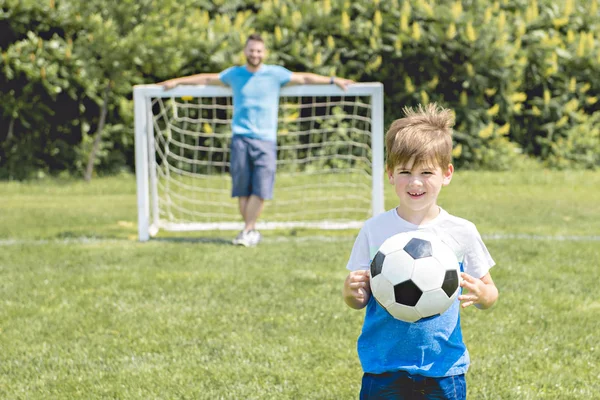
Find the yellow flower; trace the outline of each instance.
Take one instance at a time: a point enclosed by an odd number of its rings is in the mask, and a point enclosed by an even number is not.
[[[533,106],[532,109],[532,113],[534,116],[538,116],[542,114],[540,109],[536,106]]]
[[[472,43],[476,41],[477,37],[475,30],[473,27],[471,22],[468,22],[466,26],[465,34],[468,41]]]
[[[452,151],[452,157],[454,158],[458,158],[461,156],[462,152],[462,143],[461,145],[460,143],[456,145]]]
[[[544,90],[544,104],[547,105],[548,105],[551,99],[551,94],[549,90]]]
[[[204,133],[208,134],[212,134],[213,133],[213,129],[212,128],[208,123],[204,123],[203,125],[203,129]]]
[[[499,31],[503,31],[506,23],[506,15],[504,11],[502,11],[499,13],[498,20],[498,29]]]
[[[591,105],[595,104],[598,100],[598,98],[594,96],[595,97],[588,97],[586,98],[586,102],[587,104]]]
[[[576,85],[576,79],[577,78],[573,77],[570,79],[569,86],[569,91],[571,92],[575,92],[577,88]]]
[[[509,134],[510,130],[510,123],[507,122],[497,130],[497,133],[504,136]]]
[[[421,90],[420,94],[421,98],[421,101],[423,105],[427,105],[429,102],[429,96],[426,91],[422,90]]]
[[[316,66],[321,66],[322,64],[322,57],[321,52],[317,52],[313,61],[313,65]]]
[[[554,18],[552,21],[553,25],[555,29],[559,29],[559,28],[568,24],[569,20],[569,18],[567,17],[563,17],[561,18]]]
[[[492,12],[493,12],[492,8],[489,7],[485,9],[484,18],[483,20],[485,26],[486,25],[491,21],[492,17]]]
[[[490,97],[496,94],[497,90],[497,88],[488,88],[484,90],[485,94],[489,97]]]
[[[382,58],[381,56],[377,56],[374,61],[368,64],[366,69],[369,71],[373,71],[378,69],[381,66],[382,62]]]
[[[347,32],[349,31],[350,27],[350,18],[346,11],[343,11],[342,14],[342,18],[341,25],[342,31]]]
[[[479,131],[478,136],[483,139],[485,139],[491,137],[493,133],[494,128],[494,124],[493,123],[489,123],[486,127]]]
[[[417,22],[413,22],[412,27],[412,38],[416,41],[418,42],[420,40],[421,36],[421,30],[420,26]]]
[[[465,64],[466,71],[468,75],[469,76],[474,76],[474,69],[472,64],[468,62],[466,63]]]
[[[574,98],[565,104],[564,109],[563,109],[565,113],[569,113],[574,111],[578,109],[579,105],[579,101],[575,98]]]
[[[382,25],[383,19],[380,10],[376,10],[374,14],[374,25],[378,27]]]
[[[406,14],[402,14],[400,18],[400,30],[403,32],[407,33],[409,30],[409,18]]]
[[[581,33],[576,53],[577,57],[582,57],[586,54],[586,50],[587,36],[585,33]]]
[[[462,106],[466,106],[468,103],[468,97],[466,92],[464,91],[462,91],[460,95],[459,101]]]
[[[486,111],[486,114],[489,116],[494,116],[498,114],[499,110],[499,104],[496,104],[490,108]]]
[[[573,0],[564,0],[565,2],[565,7],[563,11],[563,15],[567,17],[573,12]]]
[[[435,89],[437,86],[439,82],[439,78],[436,74],[428,84],[428,88],[433,89]]]
[[[455,21],[457,21],[459,19],[463,12],[463,9],[461,0],[456,0],[452,5],[451,9],[451,13]]]
[[[516,92],[509,97],[512,102],[524,102],[527,98],[527,94],[523,92]]]
[[[451,40],[456,36],[456,27],[454,23],[450,23],[446,32],[446,39]]]
[[[331,50],[333,50],[335,47],[335,41],[334,39],[330,34],[327,39],[327,47]]]
[[[581,93],[586,93],[591,87],[590,83],[588,82],[587,82],[581,86],[579,90],[580,90]]]
[[[397,52],[398,51],[402,50],[402,40],[400,36],[398,36],[395,41],[394,44],[394,48]]]
[[[409,76],[405,77],[405,88],[407,93],[412,94],[415,90],[414,86]]]
[[[565,115],[556,122],[555,126],[559,128],[565,125],[568,121],[568,116]]]

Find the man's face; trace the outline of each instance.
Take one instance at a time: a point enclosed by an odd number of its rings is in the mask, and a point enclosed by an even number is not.
[[[251,40],[245,46],[244,52],[248,65],[255,68],[261,65],[265,56],[265,47],[263,42]]]

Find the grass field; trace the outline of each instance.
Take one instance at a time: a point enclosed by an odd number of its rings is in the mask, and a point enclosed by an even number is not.
[[[364,312],[346,308],[340,296],[347,258],[357,231],[323,232],[305,230],[264,232],[265,242],[255,249],[235,248],[228,244],[234,232],[162,233],[148,243],[137,243],[135,181],[133,176],[96,179],[90,184],[72,181],[0,182],[0,399],[355,399],[359,391],[361,371],[355,351]],[[450,212],[475,221],[498,265],[492,271],[501,296],[497,305],[490,311],[464,310],[462,316],[463,332],[473,360],[468,376],[469,399],[600,399],[600,267],[600,174],[589,172],[476,173],[458,171],[451,185],[443,190],[439,203]],[[393,190],[387,186],[386,206],[393,207]]]

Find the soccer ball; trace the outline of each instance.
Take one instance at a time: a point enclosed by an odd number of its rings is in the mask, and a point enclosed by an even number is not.
[[[440,314],[447,310],[455,300],[458,295],[460,286],[460,266],[454,251],[434,234],[426,232],[413,231],[398,234],[389,238],[382,244],[371,263],[370,268],[370,279],[371,291],[375,299],[392,317],[407,322],[415,322],[421,319]]]

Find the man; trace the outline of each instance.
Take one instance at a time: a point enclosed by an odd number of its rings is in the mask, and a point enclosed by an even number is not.
[[[256,223],[263,209],[264,201],[272,198],[277,156],[276,148],[277,123],[280,88],[284,85],[317,84],[335,84],[343,90],[354,81],[337,77],[331,77],[308,73],[294,73],[281,66],[262,64],[266,54],[264,41],[259,34],[252,34],[247,39],[244,50],[247,65],[231,67],[219,73],[203,73],[169,80],[160,83],[166,91],[180,85],[218,85],[231,86],[233,93],[233,110],[231,153],[232,197],[238,197],[240,213],[244,220],[245,226],[233,241],[233,245],[255,246],[261,241],[261,235],[256,229]]]

